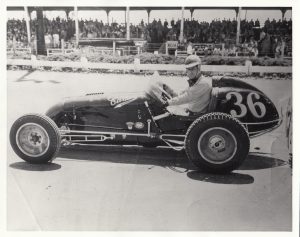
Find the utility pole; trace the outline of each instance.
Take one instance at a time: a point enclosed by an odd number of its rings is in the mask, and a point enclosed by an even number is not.
[[[31,36],[30,21],[30,13],[27,6],[24,7],[25,13],[25,17],[26,25],[27,33],[28,43],[28,47],[32,46],[31,45]]]
[[[241,14],[241,7],[238,8],[237,17],[237,30],[236,41],[236,45],[239,45],[240,31]]]
[[[37,32],[36,30],[37,36],[37,54],[40,55],[46,55],[45,39],[44,35],[44,31],[43,14],[43,8],[39,7],[36,7],[37,24],[36,26]]]
[[[78,13],[78,6],[76,6],[78,5],[74,6],[75,20],[75,27],[76,43],[76,48],[78,48],[79,44],[79,28]]]
[[[129,40],[130,40],[130,8],[128,7],[126,7],[126,14],[127,12],[126,19],[126,39]]]
[[[183,38],[184,24],[184,7],[182,7],[182,12],[181,21],[180,30],[180,34],[179,39],[181,43],[183,42]]]

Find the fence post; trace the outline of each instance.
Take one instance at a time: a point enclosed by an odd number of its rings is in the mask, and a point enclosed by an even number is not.
[[[116,47],[116,43],[114,39],[113,44],[113,56],[115,56]]]
[[[222,43],[222,49],[221,53],[222,57],[224,57],[225,45],[226,44]]]
[[[248,60],[245,61],[245,66],[247,71],[247,75],[251,75],[252,73],[252,61]]]
[[[32,67],[32,69],[36,69],[37,67],[37,59],[35,55],[31,55]]]
[[[139,58],[135,58],[134,61],[134,72],[140,72],[139,66],[140,64],[140,59]]]
[[[138,46],[138,56],[140,53],[140,46]]]
[[[175,51],[175,57],[177,57],[177,48]]]
[[[13,54],[15,55],[16,47],[16,39],[14,35],[13,38],[13,48],[12,46],[13,50]]]
[[[88,69],[88,61],[86,57],[84,56],[82,56],[80,60],[82,65],[84,69]]]
[[[166,51],[166,55],[168,55],[168,43],[166,41],[165,45]]]
[[[64,39],[61,39],[61,48],[63,55],[65,52],[64,53],[65,44]]]
[[[281,58],[285,57],[284,56],[285,47],[285,43],[283,40],[281,48]]]

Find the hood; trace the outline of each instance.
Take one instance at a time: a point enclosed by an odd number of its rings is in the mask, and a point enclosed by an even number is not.
[[[118,108],[123,106],[134,101],[138,98],[145,97],[145,92],[137,92],[115,93],[117,92],[109,93],[104,93],[93,93],[87,94],[83,96],[73,97],[66,97],[60,102],[50,107],[46,113],[48,117],[52,118],[60,114],[58,113],[71,111],[75,109],[78,110],[85,107],[95,107],[93,106],[102,107],[111,107]]]

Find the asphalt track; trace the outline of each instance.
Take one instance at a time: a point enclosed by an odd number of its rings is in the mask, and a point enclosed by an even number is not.
[[[7,156],[7,193],[8,197],[7,220],[9,230],[147,230],[163,231],[165,230],[208,231],[290,231],[292,227],[292,179],[291,170],[288,164],[288,154],[283,126],[273,132],[251,140],[251,151],[247,159],[239,169],[228,175],[215,175],[198,172],[193,165],[188,162],[184,152],[177,152],[167,149],[149,149],[138,147],[83,147],[68,149],[62,149],[52,164],[44,165],[30,165],[18,158],[8,143]],[[133,91],[142,90],[153,77],[117,74],[96,74],[49,72],[8,71],[7,77],[8,93],[8,129],[19,115],[35,112],[42,113],[51,105],[65,96],[83,95],[89,92],[112,91]],[[288,80],[278,80],[248,79],[247,82],[255,85],[269,96],[275,103],[291,93],[292,82]],[[167,83],[178,89],[186,85],[185,79],[177,77],[160,77]]]

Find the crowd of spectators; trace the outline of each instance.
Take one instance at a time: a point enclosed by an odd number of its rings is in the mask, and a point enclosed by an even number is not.
[[[28,42],[27,34],[26,29],[26,23],[24,19],[22,20],[17,20],[13,19],[7,21],[7,37],[8,45],[11,45],[13,41],[20,43],[24,43]]]
[[[115,22],[114,22],[110,24],[106,23],[105,25],[102,21],[94,20],[96,21],[90,20],[85,20],[85,21],[81,19],[79,22],[80,38],[125,38],[126,36],[126,25],[124,24],[119,24]],[[132,38],[143,38],[144,27],[145,26],[140,24],[136,25],[130,24],[130,34]]]
[[[43,20],[43,25],[45,36],[45,43],[47,47],[53,47],[55,48],[60,47],[61,41],[62,39],[66,42],[73,38],[75,33],[75,22],[70,19],[66,20],[58,17],[55,19],[50,20],[44,17]],[[26,23],[25,19],[20,20],[18,19],[9,19],[7,22],[7,35],[8,45],[15,43],[20,46],[26,46],[28,42],[28,37],[26,27]],[[37,24],[39,23],[34,19],[30,21],[31,34],[30,38],[33,43],[36,38]]]
[[[241,20],[241,36],[240,40],[241,46],[256,55],[275,55],[280,53],[282,42],[290,43],[292,39],[292,20],[274,20],[267,19],[263,25],[257,20],[253,21],[252,18],[250,21],[246,20]],[[216,19],[209,23],[192,19],[193,20],[185,19],[184,24],[183,41],[186,45],[189,43],[210,43],[217,44],[224,43],[227,50],[232,49],[232,44],[235,42],[237,26],[237,21],[228,19]],[[175,21],[172,19],[169,23],[166,19],[163,23],[160,19],[154,19],[151,23],[145,24],[143,20],[137,25],[130,24],[130,32],[131,38],[141,38],[150,43],[161,43],[167,41],[178,41],[180,34],[180,20]],[[95,20],[81,20],[79,22],[79,30],[80,38],[126,38],[126,25],[113,22],[110,24]],[[75,21],[69,18],[67,19],[58,18],[52,19],[44,18],[44,22],[45,42],[47,47],[59,47],[62,39],[67,42],[74,38],[75,32]],[[25,45],[28,41],[25,20],[11,19],[7,21],[7,36],[8,44],[15,42],[20,45]],[[37,19],[30,20],[31,30],[31,42],[36,38]]]

